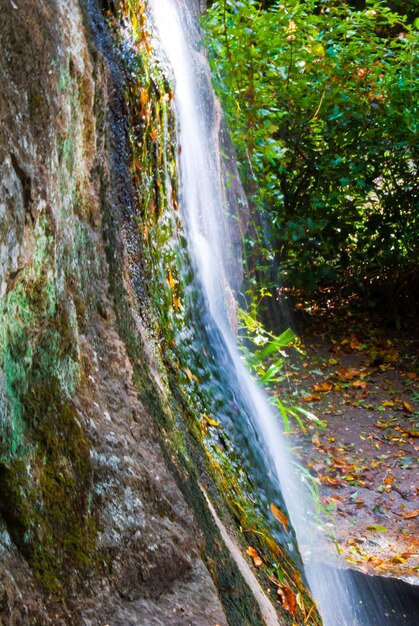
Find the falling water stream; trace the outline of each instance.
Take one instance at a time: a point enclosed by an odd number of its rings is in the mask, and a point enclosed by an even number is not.
[[[280,418],[275,414],[263,392],[253,381],[240,357],[227,319],[225,294],[228,289],[229,273],[228,260],[231,248],[228,213],[220,170],[220,157],[213,127],[214,111],[214,96],[210,85],[208,64],[199,49],[199,31],[196,18],[186,0],[150,0],[151,18],[162,52],[174,82],[175,106],[179,129],[181,193],[182,216],[185,222],[191,254],[203,289],[217,344],[217,350],[225,353],[220,362],[229,362],[236,385],[235,393],[240,396],[250,420],[249,431],[258,435],[252,445],[259,446],[265,468],[271,468],[266,480],[274,481],[279,487],[284,498],[304,563],[305,576],[317,604],[325,626],[365,626],[394,624],[385,617],[382,597],[369,598],[366,603],[353,577],[343,566],[332,567],[324,563],[323,539],[322,530],[317,526],[312,504],[288,451],[282,433]]]

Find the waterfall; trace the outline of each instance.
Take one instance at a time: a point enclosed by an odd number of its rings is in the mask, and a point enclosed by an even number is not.
[[[266,468],[271,468],[268,480],[275,481],[283,495],[304,563],[305,574],[311,591],[316,601],[325,626],[366,626],[385,623],[371,616],[371,610],[379,615],[377,606],[364,610],[361,598],[352,579],[342,563],[333,568],[324,563],[323,538],[322,530],[316,526],[312,503],[306,494],[303,482],[288,451],[282,432],[281,418],[274,413],[264,393],[253,381],[239,355],[226,313],[226,293],[229,281],[229,261],[231,246],[228,212],[220,169],[220,157],[213,127],[215,100],[210,84],[209,69],[204,56],[199,49],[200,35],[195,16],[191,11],[186,0],[150,0],[151,21],[174,84],[174,100],[179,129],[179,163],[181,182],[181,210],[187,233],[192,258],[200,280],[217,339],[217,350],[222,350],[229,358],[221,358],[220,362],[229,362],[234,370],[234,378],[240,388],[234,391],[239,394],[252,423],[248,429],[259,434],[253,445],[261,446]]]

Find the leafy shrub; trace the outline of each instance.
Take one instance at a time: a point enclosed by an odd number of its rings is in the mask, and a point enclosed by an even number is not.
[[[240,163],[241,174],[252,202],[255,227],[251,232],[249,254],[264,255],[268,265],[275,261],[282,270],[281,282],[312,286],[345,274],[368,280],[391,276],[404,277],[416,272],[419,191],[418,166],[418,37],[414,25],[407,25],[407,18],[391,11],[384,2],[365,2],[363,10],[334,0],[292,0],[262,3],[256,0],[220,0],[212,5],[205,18],[216,88],[223,102]],[[256,234],[264,244],[255,246]]]

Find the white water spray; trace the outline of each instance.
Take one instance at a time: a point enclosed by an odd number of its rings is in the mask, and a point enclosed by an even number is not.
[[[260,434],[267,467],[274,467],[274,477],[278,482],[286,504],[304,562],[306,575],[310,588],[319,608],[325,626],[369,626],[369,619],[356,605],[360,601],[345,570],[325,566],[320,552],[323,539],[314,522],[313,506],[306,494],[304,485],[294,467],[281,431],[281,419],[273,411],[263,391],[255,384],[241,360],[228,324],[224,297],[229,269],[226,265],[230,243],[228,222],[220,171],[220,157],[213,133],[214,95],[210,87],[208,66],[204,57],[198,50],[199,36],[195,19],[184,0],[150,0],[152,19],[161,46],[174,77],[175,104],[179,128],[181,192],[182,208],[192,254],[205,294],[210,312],[223,340],[223,349],[228,352],[240,387],[238,391],[253,421],[253,428]]]

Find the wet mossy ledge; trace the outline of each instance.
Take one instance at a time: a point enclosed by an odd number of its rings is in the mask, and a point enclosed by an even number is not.
[[[308,624],[319,624],[319,618],[311,598],[304,585],[298,566],[289,555],[288,546],[289,539],[272,517],[267,524],[266,503],[262,502],[240,452],[240,442],[233,443],[234,429],[227,433],[217,419],[217,410],[225,411],[228,405],[234,406],[234,397],[227,390],[232,386],[223,378],[206,328],[205,305],[194,280],[194,270],[189,257],[183,224],[179,214],[176,124],[170,75],[163,64],[149,30],[144,3],[140,0],[112,3],[106,14],[126,70],[125,97],[129,120],[129,138],[132,154],[131,168],[137,201],[131,225],[138,248],[129,263],[131,297],[136,298],[164,389],[166,402],[163,410],[156,413],[166,457],[177,475],[182,489],[200,521],[206,540],[204,558],[221,595],[229,624],[258,623],[261,618],[254,609],[255,604],[240,582],[237,589],[237,568],[223,547],[220,551],[218,533],[200,492],[199,483],[203,483],[228,524],[235,524],[239,543],[244,551],[251,546],[262,557],[263,565],[256,570],[262,585],[271,594],[283,624],[301,620]],[[298,601],[294,611],[284,607],[278,589],[290,591]],[[132,334],[125,336],[128,346],[132,348]],[[127,330],[126,316],[121,331]],[[138,291],[138,275],[142,280]],[[233,407],[231,421],[235,419]]]
[[[253,546],[263,561],[256,571],[277,608],[281,623],[319,623],[311,598],[286,547],[289,537],[262,513],[266,508],[244,463],[239,446],[217,420],[217,412],[229,403],[202,316],[203,302],[196,288],[178,205],[177,146],[172,87],[151,40],[144,1],[136,0],[62,2],[19,0],[17,9],[6,3],[0,7],[4,91],[0,95],[0,111],[7,111],[0,132],[0,187],[5,201],[0,228],[1,256],[0,309],[0,622],[8,626],[17,615],[23,625],[144,624],[155,613],[172,625],[173,607],[187,605],[197,623],[212,623],[259,626],[263,623],[257,604],[224,544],[201,491],[202,484],[227,525],[236,528],[236,539],[243,549]],[[281,604],[278,586],[291,589],[298,601],[293,614]],[[215,584],[200,565],[202,558]],[[188,592],[192,578],[198,587]]]

